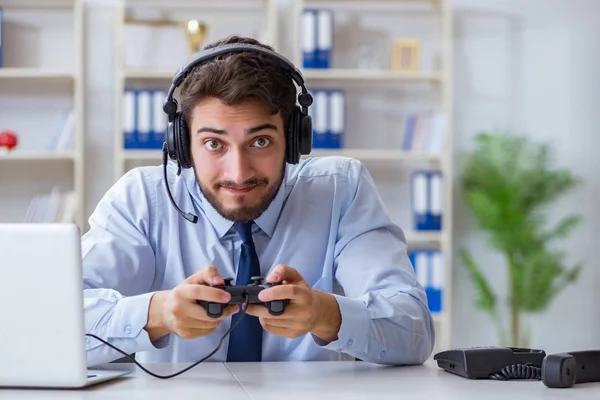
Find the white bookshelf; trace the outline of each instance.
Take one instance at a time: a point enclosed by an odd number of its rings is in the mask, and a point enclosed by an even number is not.
[[[364,118],[363,125],[351,127],[358,139],[340,149],[314,148],[310,155],[302,158],[338,155],[359,159],[367,165],[377,182],[382,181],[382,195],[386,200],[386,204],[404,229],[410,248],[427,249],[441,249],[444,261],[444,277],[443,312],[433,316],[436,326],[436,349],[446,348],[450,346],[452,247],[452,129],[452,69],[452,20],[450,0],[381,0],[369,2],[350,0],[288,0],[280,10],[285,15],[286,29],[277,28],[277,1],[250,1],[242,2],[244,7],[260,7],[267,33],[264,41],[272,45],[293,61],[302,70],[309,90],[332,87],[349,88],[349,96],[367,98],[378,105],[399,97],[414,98],[414,93],[401,90],[424,90],[426,96],[432,97],[437,109],[446,117],[446,149],[440,154],[406,151],[394,139],[373,144],[369,140],[370,136],[390,139],[401,132],[388,123],[373,136],[368,127],[370,109],[363,109],[353,100],[347,106]],[[386,64],[374,69],[359,69],[349,65],[338,64],[329,69],[302,69],[301,34],[301,14],[304,7],[316,8],[323,7],[332,8],[336,12],[357,11],[362,18],[374,10],[381,17],[408,15],[418,21],[424,18],[431,18],[438,35],[435,61],[416,72],[390,70]],[[168,88],[183,56],[171,57],[174,65],[128,65],[125,61],[126,46],[124,18],[126,11],[140,5],[161,7],[168,10],[179,7],[189,10],[187,18],[194,18],[195,9],[211,15],[216,8],[209,1],[195,1],[193,10],[188,1],[163,2],[152,0],[122,0],[117,20],[115,40],[117,49],[116,74],[115,179],[131,168],[140,165],[158,165],[161,161],[161,151],[154,149],[123,150],[122,93],[127,86]],[[444,209],[442,232],[428,232],[414,231],[407,216],[410,212],[410,185],[399,187],[389,179],[406,179],[413,169],[440,170],[444,176]],[[228,16],[240,1],[219,1],[218,7]],[[227,34],[224,30],[208,39],[212,41]],[[236,26],[236,33],[243,33]]]
[[[0,117],[2,128],[16,132],[19,139],[18,147],[10,152],[0,152],[0,184],[3,194],[0,198],[0,222],[23,222],[29,203],[35,195],[48,193],[55,187],[64,193],[73,191],[75,208],[73,220],[85,232],[84,141],[84,116],[83,58],[84,24],[83,0],[0,0],[0,6],[3,10],[3,65],[0,69]],[[60,111],[67,112],[72,110],[74,117],[73,148],[68,150],[46,150],[44,144],[56,123],[57,115]]]
[[[378,70],[342,69],[331,69],[315,70],[308,69],[303,71],[303,76],[307,79],[313,81],[321,80],[322,81],[383,81],[391,82],[398,81],[421,82],[438,82],[442,80],[443,76],[440,72],[410,72],[386,70],[382,69]]]
[[[394,100],[393,88],[399,88],[396,97],[405,96],[418,102],[416,95],[407,88],[418,87],[426,95],[431,96],[438,112],[442,113],[445,119],[446,145],[442,153],[434,155],[401,150],[385,144],[374,150],[371,142],[354,138],[350,148],[337,150],[314,149],[311,156],[342,155],[357,158],[364,161],[377,183],[379,175],[387,187],[381,193],[388,207],[394,215],[401,215],[399,224],[404,228],[410,249],[440,249],[444,262],[444,289],[442,297],[443,311],[434,315],[436,330],[436,351],[451,347],[452,227],[452,111],[452,13],[451,0],[375,0],[367,2],[355,0],[292,0],[292,11],[291,32],[295,33],[289,57],[302,71],[310,90],[334,88],[347,89],[346,113],[358,113],[363,118],[368,118],[369,109],[362,108],[358,98],[367,97],[379,107],[383,101]],[[352,39],[363,39],[361,29],[380,34],[387,28],[391,35],[410,37],[412,28],[424,37],[421,56],[434,55],[429,63],[422,62],[419,71],[399,71],[391,69],[391,37],[389,41],[390,62],[371,69],[360,68],[351,63],[352,57],[336,57],[336,44],[346,52],[352,47]],[[414,231],[406,210],[410,210],[410,172],[417,169],[440,170],[443,175],[443,212],[442,232]],[[333,52],[333,63],[329,69],[303,69],[301,12],[306,8],[326,8],[332,10],[334,23]],[[399,177],[397,183],[404,179],[402,189],[388,189],[395,184],[389,181],[395,174]],[[429,24],[433,33],[424,32],[417,24],[423,21]],[[387,130],[373,135],[386,138],[399,133]],[[367,133],[362,126],[350,133],[359,136]],[[337,15],[341,15],[346,26],[337,27]],[[336,38],[336,28],[347,30]],[[382,55],[380,46],[375,54]],[[369,148],[357,146],[357,141]],[[394,213],[401,208],[405,213]],[[381,102],[376,101],[379,92]],[[354,13],[354,19],[347,17]],[[410,105],[408,100],[403,106]]]
[[[190,54],[184,49],[187,43],[182,33],[179,37],[175,29],[151,27],[133,28],[126,23],[126,18],[163,19],[178,21],[193,19],[208,21],[210,25],[207,42],[233,34],[252,36],[277,48],[279,47],[279,35],[277,17],[277,0],[177,0],[173,1],[151,0],[119,0],[115,30],[115,48],[116,52],[115,65],[115,128],[114,132],[115,160],[115,181],[131,168],[142,165],[155,165],[161,163],[161,151],[154,149],[125,149],[123,131],[123,93],[126,87],[141,88],[160,88],[166,91],[169,87],[173,77],[179,67],[189,60]],[[141,40],[132,47],[153,46],[168,42],[167,48],[153,48],[151,54],[161,54],[161,60],[152,60],[134,65],[128,61],[127,56],[132,50],[131,42],[136,34]],[[154,43],[148,43],[143,41],[152,28]],[[177,48],[173,44],[183,44]],[[160,43],[161,38],[166,41]]]
[[[68,83],[74,83],[77,79],[77,75],[74,73],[69,71],[51,70],[40,68],[14,68],[7,67],[3,68],[0,68],[0,79],[21,80],[39,79],[44,80],[62,80]]]
[[[65,161],[74,162],[78,157],[77,153],[72,151],[16,151],[16,152],[5,154],[0,154],[0,163],[7,163],[19,161],[28,161],[32,162],[43,161]]]
[[[418,161],[429,162],[439,164],[441,160],[440,156],[421,153],[416,153],[399,150],[371,149],[313,149],[310,155],[302,156],[302,158],[333,156],[338,156],[355,158],[364,161]],[[160,150],[127,150],[123,157],[127,160],[147,161],[154,162],[160,162],[162,154]]]

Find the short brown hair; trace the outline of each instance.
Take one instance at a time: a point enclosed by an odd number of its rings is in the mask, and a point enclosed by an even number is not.
[[[273,60],[257,53],[242,52],[240,53],[227,53],[219,56],[194,68],[182,83],[180,95],[181,112],[189,127],[192,110],[203,98],[210,97],[217,98],[227,105],[236,105],[248,100],[257,100],[266,106],[273,115],[279,112],[287,129],[287,120],[295,104],[296,89],[291,77],[280,68]],[[204,49],[210,49],[221,45],[242,43],[257,45],[269,50],[274,51],[272,47],[261,43],[255,39],[237,36],[230,36],[205,46]]]

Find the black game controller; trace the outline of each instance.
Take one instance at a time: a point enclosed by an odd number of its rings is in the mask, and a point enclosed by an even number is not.
[[[241,304],[246,303],[246,295],[248,298],[248,304],[262,304],[267,307],[271,315],[280,315],[284,313],[285,309],[289,302],[289,299],[280,300],[276,300],[268,302],[263,302],[258,299],[258,294],[263,290],[275,286],[281,285],[281,283],[263,283],[264,279],[262,276],[255,276],[251,278],[252,283],[246,286],[235,286],[231,285],[232,278],[224,278],[225,285],[209,285],[212,287],[224,290],[231,294],[231,299],[226,303],[213,302],[202,300],[196,302],[202,306],[210,317],[217,318],[221,316],[225,307],[230,304]]]

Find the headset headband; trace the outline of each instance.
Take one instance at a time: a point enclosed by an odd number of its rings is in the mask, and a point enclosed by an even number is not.
[[[294,66],[287,58],[278,53],[257,45],[245,43],[231,43],[200,51],[193,56],[189,62],[180,68],[174,76],[165,101],[163,105],[163,111],[170,116],[177,112],[177,103],[173,99],[173,95],[175,90],[184,80],[194,67],[218,56],[223,54],[230,53],[251,52],[264,55],[277,62],[282,69],[292,78],[301,89],[303,94],[307,93],[303,77],[299,69]],[[303,113],[307,113],[307,108],[312,101],[304,105],[303,96],[300,96],[300,103]]]

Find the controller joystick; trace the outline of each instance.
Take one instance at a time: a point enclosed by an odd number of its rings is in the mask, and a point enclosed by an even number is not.
[[[229,277],[225,277],[227,278],[223,278],[224,284],[226,286],[231,286],[231,282],[233,281],[233,278]]]
[[[226,303],[220,303],[201,300],[197,300],[197,303],[202,306],[210,317],[217,318],[221,316],[225,307],[231,304],[242,304],[246,303],[246,296],[248,299],[248,304],[261,304],[268,308],[270,314],[275,316],[283,314],[287,305],[289,304],[289,299],[277,300],[267,302],[263,302],[258,299],[258,295],[261,291],[271,287],[281,285],[281,283],[264,283],[264,277],[260,276],[251,277],[252,283],[243,286],[231,285],[232,278],[224,278],[225,285],[209,285],[213,287],[227,291],[231,296],[230,300]]]
[[[254,276],[250,278],[252,279],[251,280],[253,285],[259,285],[263,283],[264,279],[262,276]]]

